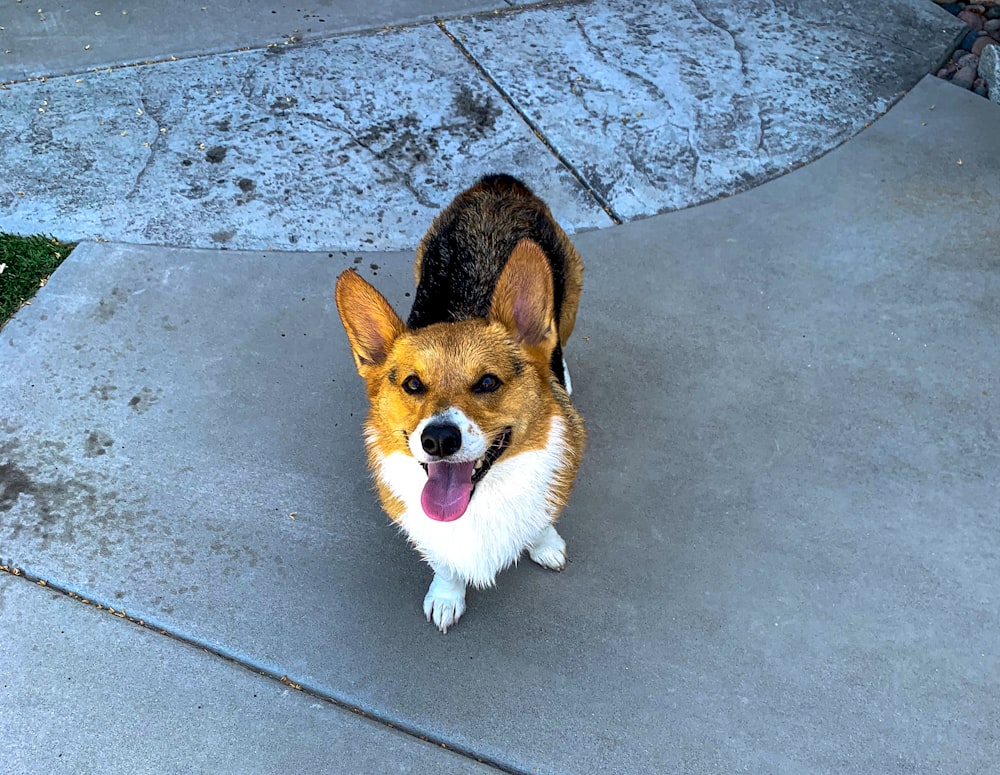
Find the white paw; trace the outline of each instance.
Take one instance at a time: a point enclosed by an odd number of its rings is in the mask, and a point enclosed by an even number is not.
[[[572,395],[572,383],[570,375],[566,361],[563,359],[564,378],[565,384],[565,388],[568,395]]]
[[[557,571],[563,570],[567,563],[566,544],[554,527],[550,525],[543,529],[528,547],[529,556],[536,563],[546,568]]]
[[[428,621],[434,623],[442,633],[446,633],[449,627],[457,623],[465,610],[465,583],[446,574],[436,572],[423,602],[423,610]]]

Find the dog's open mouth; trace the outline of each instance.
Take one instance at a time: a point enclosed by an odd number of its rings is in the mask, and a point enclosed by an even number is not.
[[[476,485],[486,474],[509,445],[512,428],[506,428],[494,440],[483,457],[478,460],[463,462],[439,462],[422,464],[429,476],[421,494],[421,504],[426,515],[437,521],[452,521],[462,516],[467,509]]]

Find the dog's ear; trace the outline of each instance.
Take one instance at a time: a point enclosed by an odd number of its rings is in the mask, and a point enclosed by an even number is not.
[[[554,296],[552,272],[548,260],[539,245],[530,239],[523,239],[515,246],[499,278],[493,294],[490,310],[490,318],[501,323],[520,341],[530,348],[540,348],[546,357],[550,356],[557,343],[557,333],[554,317]]]
[[[405,329],[405,325],[385,298],[352,268],[341,273],[336,282],[335,299],[342,323],[346,331],[359,374],[363,377],[368,376],[371,368],[379,366],[385,361],[392,343]]]

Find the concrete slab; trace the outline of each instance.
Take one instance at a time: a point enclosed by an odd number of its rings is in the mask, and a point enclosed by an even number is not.
[[[886,0],[874,15],[866,2],[661,3],[603,0],[529,8],[462,21],[290,44],[291,32],[275,47],[10,85],[0,92],[0,165],[10,173],[0,183],[0,229],[55,233],[63,239],[100,239],[191,247],[304,250],[413,248],[433,214],[478,174],[500,170],[519,174],[550,201],[557,216],[572,232],[611,225],[606,205],[621,219],[687,206],[746,188],[826,152],[870,122],[945,55],[965,27],[926,0]],[[164,52],[165,18],[204,13],[206,21],[171,39],[198,53],[231,40],[254,46],[271,21],[244,13],[227,26],[232,3],[198,6],[144,3],[124,17],[116,10],[89,19],[116,53],[126,42]],[[277,3],[274,21],[286,26],[299,17],[343,28],[331,11]],[[79,9],[64,4],[45,18],[44,35],[77,35]],[[3,33],[17,51],[38,48],[23,8],[17,8],[19,22]],[[413,5],[415,16],[479,6],[461,0]],[[364,14],[361,4],[337,4],[339,14]],[[389,3],[384,11],[396,19],[410,4]]]
[[[84,5],[66,0],[48,3],[7,3],[0,35],[0,82],[53,76],[146,61],[153,61],[285,44],[291,40],[311,40],[351,31],[378,29],[383,26],[432,21],[436,18],[509,7],[503,0],[384,0],[376,3],[353,0],[308,2],[280,0],[259,4],[228,0],[206,3],[201,0],[135,0],[126,4],[104,0],[93,0]]]
[[[816,163],[740,196],[576,239],[589,268],[583,306],[568,356],[591,440],[578,486],[562,525],[573,561],[562,575],[527,566],[502,575],[497,590],[472,595],[464,621],[445,637],[423,621],[419,608],[429,575],[378,511],[363,467],[359,428],[365,401],[329,296],[333,278],[355,255],[220,253],[87,244],[78,249],[33,302],[0,332],[1,560],[229,655],[522,772],[981,772],[1000,758],[997,578],[1000,574],[998,394],[1000,266],[996,257],[1000,109],[929,77],[878,123]],[[402,307],[412,281],[406,254],[370,255],[356,265]]]
[[[746,189],[811,160],[858,132],[949,54],[966,30],[961,22],[925,0],[903,0],[874,4],[861,0],[834,3],[707,0],[665,5],[651,0],[608,0],[599,3],[448,22],[447,26],[516,105],[622,220],[678,209]]]
[[[361,717],[187,645],[129,623],[24,580],[0,572],[0,624],[6,636],[0,655],[0,684],[5,710],[0,719],[0,753],[7,769],[30,775],[58,772],[145,773],[180,772],[275,773],[289,768],[301,773],[337,772],[439,772],[486,775],[497,770]]]
[[[0,187],[0,223],[5,230],[28,233],[57,230],[64,239],[98,235],[120,241],[187,246],[318,250],[335,244],[344,249],[413,247],[432,218],[473,176],[506,169],[521,175],[552,201],[554,210],[574,229],[611,225],[611,220],[434,25],[285,47],[173,62],[17,85],[1,93],[0,166],[13,172]]]

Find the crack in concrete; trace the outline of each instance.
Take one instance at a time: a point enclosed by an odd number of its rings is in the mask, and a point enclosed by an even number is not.
[[[726,34],[732,43],[732,47],[739,60],[741,73],[744,79],[744,85],[748,88],[748,92],[752,94],[750,70],[748,60],[748,48],[740,42],[736,35],[722,18],[713,19],[704,8],[704,0],[692,0],[692,5],[696,12],[708,23]],[[762,151],[766,152],[764,134],[765,112],[759,102],[755,98],[753,102],[756,107],[757,121],[757,139],[756,150],[758,154]]]
[[[153,123],[153,138],[146,147],[147,152],[145,161],[135,177],[132,187],[123,197],[126,201],[130,200],[138,193],[143,180],[154,160],[156,146],[163,134],[159,131],[161,122],[149,107],[145,95],[144,79],[141,74],[137,79],[139,106],[143,116]]]
[[[499,95],[502,99],[522,120],[545,147],[566,169],[605,212],[616,226],[623,223],[623,218],[616,212],[611,204],[570,160],[562,154],[542,130],[488,72],[486,68],[447,27],[445,21],[439,19],[435,24],[476,70]]]
[[[593,41],[579,17],[575,17],[574,22],[589,51],[606,66],[624,74],[629,78],[642,84],[651,98],[667,106],[668,110],[674,110],[668,97],[658,85],[649,78],[634,70],[609,61],[600,47]],[[662,126],[669,126],[687,138],[687,143],[694,157],[694,164],[687,184],[692,187],[696,180],[701,158],[701,154],[694,139],[696,128],[678,123],[666,117]],[[645,174],[648,180],[654,180],[657,176],[655,171],[632,151],[628,155],[633,167]],[[609,121],[605,116],[605,132]]]

